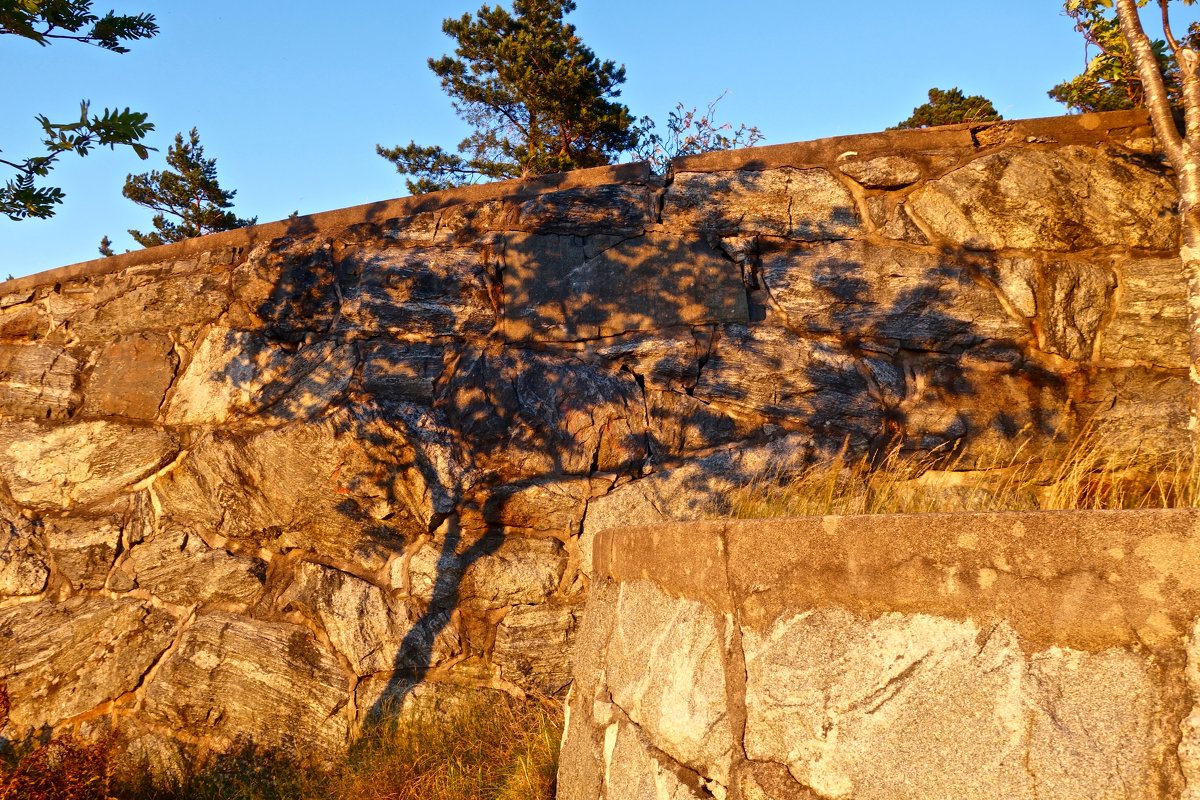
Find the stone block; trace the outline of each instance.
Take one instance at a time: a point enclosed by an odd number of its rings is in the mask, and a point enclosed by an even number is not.
[[[0,599],[17,596],[31,596],[39,594],[46,588],[50,572],[49,562],[45,548],[33,524],[0,504]]]
[[[944,243],[970,250],[1026,249],[1067,251],[1109,246],[1170,250],[1178,248],[1177,191],[1157,163],[1138,156],[1098,147],[1071,145],[1051,150],[1008,148],[981,156],[940,178],[926,183],[910,197],[909,206]]]
[[[639,469],[646,456],[645,430],[646,420],[643,394],[632,374],[566,354],[539,352],[514,348],[469,351],[462,356],[440,402],[448,422],[467,445],[479,469],[495,469],[509,481],[536,476],[559,475],[584,475],[596,471],[629,473]]]
[[[176,625],[175,619],[143,602],[92,597],[74,597],[61,603],[39,602],[0,610],[0,683],[7,685],[12,702],[5,738],[18,739],[91,710],[138,688],[151,666],[171,644]]]
[[[365,250],[352,255],[359,276],[357,282],[346,290],[340,307],[343,320],[367,336],[380,333],[431,336],[485,336],[496,323],[496,311],[489,290],[490,275],[498,269],[497,259],[488,246],[469,247],[425,247]]]
[[[258,747],[276,749],[300,759],[327,765],[344,754],[349,739],[349,680],[332,653],[325,649],[307,629],[296,625],[258,621],[225,613],[201,614],[185,631],[146,689],[144,712],[148,721],[178,731],[202,731],[213,749],[229,751],[249,738]]]
[[[376,341],[364,345],[362,389],[374,397],[387,400],[394,399],[419,400],[427,403],[433,400],[435,383],[443,371],[446,347],[439,343],[387,341]]]
[[[780,236],[805,241],[850,239],[864,231],[856,201],[847,188],[826,169],[779,169],[702,173],[680,172],[666,192],[662,213],[663,225],[675,230],[700,230],[723,234]]]
[[[726,707],[726,690],[723,651],[726,643],[726,619],[701,603],[670,597],[648,581],[633,581],[620,585],[611,638],[603,658],[612,701],[653,741],[656,747],[681,764],[728,787],[732,760],[733,734]]]
[[[784,244],[768,247],[762,257],[760,276],[791,328],[805,333],[835,335],[851,346],[878,344],[916,350],[958,350],[987,341],[1022,341],[1032,337],[1028,324],[1009,315],[990,288],[977,282],[971,268],[949,255],[863,242],[840,242],[814,247]]]
[[[1187,369],[1189,362],[1188,351],[1186,290],[1180,262],[1177,258],[1128,260],[1117,265],[1119,289],[1115,312],[1104,329],[1099,350],[1099,357],[1106,361],[1121,361],[1177,369]]]
[[[837,169],[865,187],[879,189],[898,188],[910,185],[920,180],[922,173],[920,164],[908,157],[897,155],[886,155],[862,160],[852,160],[840,163]]]
[[[103,421],[81,422],[55,426],[29,421],[0,423],[0,476],[16,503],[38,510],[64,510],[70,507],[89,504],[117,494],[169,463],[179,450],[176,436],[164,431]]]
[[[165,396],[174,379],[179,364],[169,337],[158,334],[135,334],[121,338],[102,347],[85,385],[85,412],[92,415],[125,417],[147,420],[156,418]]]
[[[258,559],[237,556],[224,550],[208,547],[196,533],[177,528],[167,528],[147,541],[135,545],[121,561],[109,582],[109,588],[118,591],[140,588],[167,602],[180,606],[189,606],[197,603],[252,606],[261,595],[266,573],[266,564]]]
[[[740,269],[700,237],[651,233],[626,239],[589,257],[581,237],[514,234],[507,238],[504,257],[504,331],[509,340],[578,341],[680,325],[745,321],[747,310]]]
[[[79,405],[78,377],[79,365],[77,359],[63,348],[52,344],[40,343],[0,344],[0,414],[33,417],[44,419],[68,417]]]
[[[763,631],[743,630],[746,665],[746,755],[752,760],[786,764],[796,780],[823,797],[887,798],[960,797],[1154,797],[1154,724],[1156,694],[1148,665],[1134,654],[1118,651],[1086,653],[1055,648],[1028,659],[1012,630],[1002,625],[984,631],[974,624],[914,614],[886,614],[874,620],[862,619],[835,608],[783,616]]]
[[[531,688],[546,696],[560,696],[571,682],[571,652],[575,629],[582,607],[578,605],[562,605],[548,602],[540,605],[524,605],[514,607],[497,626],[492,660],[500,669],[501,677],[525,688]]]
[[[49,549],[59,574],[68,581],[75,590],[85,589],[94,590],[103,588],[120,548],[124,520],[118,509],[114,509],[110,514],[83,517],[75,516],[44,518],[43,523]]]

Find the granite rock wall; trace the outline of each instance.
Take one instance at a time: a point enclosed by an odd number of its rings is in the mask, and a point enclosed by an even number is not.
[[[1194,798],[1200,763],[1200,551],[1196,544],[1200,514],[1192,510],[980,513],[726,521],[608,529],[597,537],[592,590],[580,633],[556,795],[563,800],[846,800]]]
[[[848,137],[679,160],[666,180],[631,165],[447,192],[259,226],[0,283],[0,677],[13,703],[0,735],[12,741],[70,729],[91,735],[117,728],[132,759],[169,773],[190,753],[254,745],[333,759],[371,717],[421,699],[470,690],[562,694],[570,681],[569,655],[592,565],[590,540],[608,526],[722,514],[731,487],[845,447],[858,454],[889,447],[953,455],[959,470],[992,463],[1022,445],[1049,458],[1089,419],[1150,454],[1178,448],[1186,415],[1185,305],[1176,256],[1175,192],[1142,115],[1123,113]]]

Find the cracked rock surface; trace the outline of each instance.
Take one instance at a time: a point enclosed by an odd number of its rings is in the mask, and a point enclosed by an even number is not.
[[[341,753],[374,715],[471,690],[562,696],[568,687],[605,528],[726,515],[734,491],[763,475],[782,477],[843,449],[850,459],[898,444],[908,453],[954,452],[956,470],[981,469],[1012,452],[1053,449],[1087,423],[1156,457],[1177,449],[1186,429],[1186,319],[1170,173],[1141,146],[1145,121],[1119,115],[1056,121],[1032,139],[956,130],[854,137],[686,159],[665,179],[630,165],[414,198],[264,226],[0,284],[0,675],[14,706],[0,737],[17,740],[35,731],[127,734],[130,757],[163,772],[251,737],[267,749],[309,748],[321,760]],[[623,796],[718,797],[722,791],[769,797],[799,773],[867,784],[852,755],[884,741],[864,714],[845,710],[837,741],[804,739],[823,762],[782,749],[779,710],[736,714],[694,698],[696,686],[737,688],[786,656],[757,640],[740,679],[723,670],[733,638],[761,636],[718,615],[628,589],[621,607],[655,624],[613,640],[640,668],[612,667],[641,688],[588,699],[608,715],[594,751],[563,758],[630,778]],[[855,665],[855,687],[786,705],[788,718],[819,733],[824,715],[875,679],[871,660],[930,651],[910,684],[978,702],[977,728],[1002,741],[1012,722],[965,687],[979,681],[1053,714],[1017,736],[1019,747],[1077,723],[1131,743],[1113,758],[1074,737],[1061,746],[1099,759],[1089,786],[1102,794],[1128,777],[1142,732],[1087,709],[1073,693],[1104,680],[1139,692],[1149,679],[1122,658],[1057,654],[1034,665],[1000,632],[992,636],[993,674],[967,659],[968,621],[931,612],[929,623],[839,617],[848,649],[834,653],[810,620],[781,619],[781,644]],[[643,669],[661,658],[696,680],[671,685]],[[771,760],[740,769],[741,736]],[[1053,771],[1064,758],[1045,748],[1045,765],[994,768]],[[920,690],[900,691],[880,709],[898,709]],[[820,670],[786,678],[798,693]]]

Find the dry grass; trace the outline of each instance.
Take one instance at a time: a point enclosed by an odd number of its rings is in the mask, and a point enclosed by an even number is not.
[[[244,751],[215,759],[170,791],[109,781],[109,746],[84,745],[65,737],[0,765],[0,800],[108,800],[148,800],[458,800],[553,800],[559,738],[562,726],[562,705],[548,700],[520,703],[490,694],[461,701],[448,714],[421,714],[405,722],[377,724],[352,749],[345,762],[328,772],[303,767],[293,760],[276,755]]]
[[[1062,510],[1196,507],[1200,498],[1200,469],[1190,453],[1152,454],[1124,447],[1090,430],[1070,444],[1061,460],[1047,461],[1020,448],[1002,462],[998,458],[967,470],[959,458],[935,455],[913,458],[895,449],[880,458],[850,460],[842,453],[828,461],[817,463],[784,479],[770,474],[759,476],[732,498],[731,513],[735,518],[1021,510]]]

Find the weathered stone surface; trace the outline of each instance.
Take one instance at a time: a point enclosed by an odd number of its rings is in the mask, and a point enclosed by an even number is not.
[[[1119,264],[1119,290],[1115,313],[1104,330],[1099,356],[1106,361],[1126,361],[1177,369],[1187,369],[1188,363],[1186,291],[1179,259],[1140,259]]]
[[[45,589],[49,575],[47,555],[33,525],[0,504],[0,598],[15,596],[30,596],[39,594]]]
[[[172,395],[166,411],[166,423],[174,425],[219,425],[259,411],[278,420],[304,419],[320,414],[343,393],[353,376],[357,362],[357,356],[352,345],[323,341],[295,350],[274,346],[258,333],[212,326],[200,340]]]
[[[501,676],[505,679],[523,686],[532,686],[547,696],[557,696],[571,683],[570,648],[581,605],[540,604],[514,607],[503,619],[497,629],[492,661],[500,667]]]
[[[565,538],[577,533],[585,512],[587,500],[606,491],[611,482],[600,478],[579,477],[547,480],[527,484],[505,485],[489,491],[484,504],[484,518],[487,523],[509,530]]]
[[[909,201],[910,208],[939,236],[949,244],[972,250],[1028,249],[1041,250],[1073,250],[1114,245],[1165,250],[1177,249],[1176,192],[1165,175],[1142,158],[1100,148],[1068,146],[1052,150],[1006,149],[983,156],[917,190]]]
[[[1102,324],[1110,309],[1110,300],[1117,287],[1117,275],[1105,264],[1092,264],[1076,262],[1055,262],[1045,268],[1050,277],[1044,290],[1046,297],[1039,305],[1044,311],[1039,315],[1045,350],[1056,355],[1079,360],[1091,360]]]
[[[402,504],[392,501],[391,484],[412,455],[399,428],[382,423],[376,427],[363,417],[344,412],[336,417],[316,422],[295,422],[280,428],[251,433],[219,431],[202,439],[175,470],[156,485],[164,514],[181,527],[215,531],[228,538],[256,543],[260,547],[280,551],[298,548],[309,550],[372,570],[382,566],[390,551],[403,547],[404,536],[425,527]]]
[[[536,475],[586,474],[592,471],[627,472],[638,469],[645,456],[645,412],[641,389],[631,374],[569,356],[512,349],[466,352],[448,383],[444,405],[448,421],[472,450],[478,467],[497,469],[510,480]]]
[[[448,538],[435,539],[422,546],[406,563],[398,562],[393,566],[392,585],[398,588],[406,587],[409,594],[436,605],[452,592],[455,599],[483,608],[540,603],[556,589],[566,567],[567,557],[560,542],[553,539],[538,539],[490,534],[475,538],[461,538],[456,534]],[[407,567],[407,581],[402,572]]]
[[[228,421],[239,411],[248,410],[251,395],[261,384],[259,373],[267,361],[265,340],[258,334],[215,326],[208,329],[195,347],[188,364],[180,376],[166,410],[165,422],[172,425],[205,424],[221,424]]]
[[[174,379],[179,364],[170,338],[160,334],[136,334],[121,338],[104,346],[100,351],[85,387],[85,413],[97,415],[126,417],[147,420],[156,418],[166,393]]]
[[[711,792],[693,789],[682,781],[678,766],[654,751],[641,735],[637,727],[625,722],[614,722],[606,732],[606,761],[604,775],[606,800],[640,800],[652,798],[656,800],[697,800],[713,796]]]
[[[310,563],[301,564],[293,585],[288,589],[281,602],[296,604],[306,608],[324,629],[334,649],[346,657],[357,675],[389,671],[395,667],[397,653],[411,624],[405,608],[393,609],[384,593],[378,587],[341,571]]]
[[[176,438],[169,432],[102,421],[81,422],[58,426],[43,425],[32,421],[0,423],[0,475],[16,503],[40,510],[59,510],[78,505],[85,505],[115,494],[153,473],[172,459],[179,448]]]
[[[522,230],[538,233],[560,233],[578,236],[597,234],[622,234],[639,233],[653,221],[653,193],[649,187],[636,185],[613,185],[581,188],[549,193],[517,204],[517,226]]]
[[[353,272],[335,258],[334,247],[326,237],[299,234],[271,241],[257,247],[247,256],[245,262],[232,269],[232,292],[236,302],[229,316],[244,318],[246,328],[262,328],[270,339],[299,343],[313,333],[326,333],[340,316],[342,299],[346,289],[354,280]]]
[[[738,492],[755,481],[768,477],[783,480],[810,464],[815,450],[812,437],[805,434],[793,434],[759,445],[740,445],[723,449],[685,462],[673,468],[657,471],[639,480],[625,485],[589,503],[580,543],[582,572],[593,575],[592,550],[595,537],[605,529],[652,524],[662,522],[707,519],[729,515]]]
[[[61,418],[67,416],[78,406],[80,399],[77,383],[79,364],[75,357],[61,347],[45,343],[0,344],[0,413],[41,418]]]
[[[945,356],[907,360],[903,365],[905,380],[903,396],[893,411],[895,444],[914,451],[955,455],[955,469],[987,468],[1011,463],[1029,450],[1051,458],[1071,427],[1072,416],[1065,380],[1031,362],[1024,362],[1014,351],[1000,350],[987,359],[965,356]]]
[[[13,704],[5,733],[8,738],[19,738],[46,725],[53,726],[134,690],[171,641],[176,623],[169,615],[136,601],[77,597],[58,604],[44,602],[0,610],[0,683],[6,684]]]
[[[364,346],[362,385],[364,391],[378,398],[413,400],[429,402],[433,399],[435,383],[443,371],[446,347],[438,343],[381,341],[376,341]]]
[[[871,394],[865,373],[866,361],[847,354],[844,348],[797,338],[784,328],[726,326],[721,329],[695,388],[694,397],[720,407],[733,407],[744,412],[757,413],[794,426],[821,433],[839,442],[848,434],[860,437],[871,435],[880,429],[883,411],[881,398]]]
[[[53,326],[52,318],[41,308],[28,303],[27,298],[21,299],[23,296],[15,297],[0,297],[0,338],[9,339],[36,339],[44,337],[49,334]],[[13,302],[6,304],[6,299]]]
[[[1188,378],[1182,371],[1167,374],[1145,367],[1097,369],[1090,374],[1086,389],[1077,401],[1079,416],[1094,428],[1096,437],[1115,450],[1137,455],[1135,462],[1153,463],[1154,456],[1176,456],[1188,450]]]
[[[337,403],[352,379],[358,365],[358,356],[352,344],[325,341],[306,346],[294,353],[280,350],[272,353],[270,366],[262,375],[263,383],[251,399],[251,410],[262,409],[262,415],[273,421],[288,421],[319,416]]]
[[[489,238],[489,234],[510,230],[516,227],[518,211],[515,203],[502,200],[490,200],[452,206],[441,211],[438,216],[438,223],[434,241],[440,244],[462,244]]]
[[[445,335],[486,335],[496,323],[496,313],[489,293],[490,275],[497,267],[497,260],[490,247],[377,249],[353,255],[358,281],[348,289],[341,306],[344,320],[366,334],[383,333],[432,336]]]
[[[621,584],[617,601],[616,619],[604,661],[613,702],[662,750],[680,763],[728,787],[731,765],[733,736],[726,710],[723,652],[727,621],[700,603],[672,598],[647,581]]]
[[[920,165],[911,159],[903,156],[887,155],[864,160],[855,160],[839,163],[839,170],[867,188],[897,188],[909,185],[918,181],[922,174]]]
[[[84,307],[71,321],[74,334],[85,341],[110,341],[116,338],[141,331],[167,331],[215,321],[230,303],[222,275],[216,271],[199,271],[194,273],[157,279],[128,281],[134,285],[115,281],[98,292],[99,305]]]
[[[178,528],[168,528],[149,540],[133,547],[121,562],[109,583],[109,588],[120,592],[141,587],[163,600],[181,606],[195,604],[252,605],[262,593],[267,565],[258,559],[236,556],[226,551],[208,547],[197,533]]]
[[[92,517],[75,517],[47,518],[43,520],[48,545],[58,572],[76,589],[99,589],[104,586],[120,546],[124,520],[118,511],[114,509],[113,513]]]
[[[724,409],[696,398],[686,391],[660,391],[650,390],[646,392],[650,435],[650,449],[652,457],[656,462],[711,448],[738,440],[751,439],[761,436],[765,419],[755,414],[737,414],[731,409]]]
[[[677,173],[666,194],[662,215],[664,224],[675,229],[698,229],[718,232],[772,235],[807,241],[833,240],[851,238],[863,230],[856,204],[850,192],[830,173],[823,169],[795,169],[789,167],[760,171],[697,173]]]
[[[664,389],[686,389],[694,386],[700,369],[701,344],[689,328],[678,328],[619,337],[594,343],[591,349],[599,356],[611,360],[632,371],[641,381],[645,387]]]
[[[145,714],[149,720],[179,731],[202,730],[216,748],[226,750],[248,737],[259,747],[278,748],[306,760],[327,764],[341,753],[348,742],[348,680],[333,655],[323,648],[308,630],[295,625],[261,622],[223,613],[201,615],[184,632],[181,639],[146,689]]]
[[[739,269],[700,237],[652,233],[618,242],[593,256],[586,255],[584,241],[580,237],[513,234],[506,239],[503,288],[505,296],[504,330],[508,339],[550,341],[584,340],[678,325],[746,321],[747,313]]]
[[[556,589],[566,568],[567,556],[561,543],[555,539],[540,539],[508,536],[495,550],[472,562],[464,572],[462,597],[474,605],[488,607],[541,603]]]
[[[879,195],[867,198],[867,205],[872,223],[878,232],[888,239],[919,245],[929,245],[929,240],[912,219],[904,205],[885,195]]]
[[[791,329],[808,333],[837,335],[848,343],[879,342],[914,350],[946,350],[975,345],[985,341],[1017,341],[1030,337],[1028,326],[1006,313],[991,288],[977,282],[971,270],[949,256],[863,242],[839,242],[813,248],[785,244],[768,248],[762,257],[761,276],[773,300],[781,308]]]
[[[875,798],[1003,795],[1007,797],[1150,797],[1153,793],[1155,691],[1146,664],[1132,654],[1112,650],[1096,654],[1054,649],[1028,661],[1012,631],[1003,626],[982,632],[977,625],[918,615],[889,614],[870,622],[836,609],[823,609],[780,619],[765,631],[743,630],[746,665],[746,746],[749,759],[786,764],[797,781],[825,797]],[[1115,704],[1105,699],[1106,693],[1121,699]]]

